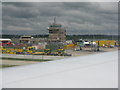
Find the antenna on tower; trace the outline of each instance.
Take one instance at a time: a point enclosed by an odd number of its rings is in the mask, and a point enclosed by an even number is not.
[[[56,24],[56,17],[54,17],[54,24]]]

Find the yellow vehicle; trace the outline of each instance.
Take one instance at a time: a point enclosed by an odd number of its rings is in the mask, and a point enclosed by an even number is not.
[[[27,50],[16,48],[7,48],[3,47],[5,48],[2,47],[1,49],[3,54],[24,54],[22,53],[26,51],[28,53],[32,53],[33,52],[32,47],[28,47]]]
[[[26,52],[26,54],[32,54],[35,50],[35,48],[33,47],[27,47]]]
[[[60,56],[64,55],[64,49],[58,49],[57,52],[51,52],[51,49],[44,49],[44,55],[51,55],[56,56]]]
[[[42,52],[36,52],[32,53],[32,55],[44,55],[46,53]]]
[[[21,49],[17,49],[5,48],[1,48],[1,52],[4,54],[17,54],[19,52],[20,53],[24,51]]]
[[[5,48],[1,47],[1,49],[0,47],[1,53],[6,54],[27,54],[40,55],[45,53],[43,52],[36,52],[35,48],[33,47],[24,47],[21,49],[15,48],[17,49],[11,48]]]
[[[65,45],[64,48],[64,49],[73,48],[78,45],[76,43],[76,45],[72,43],[72,44]]]
[[[59,49],[57,50],[58,56],[64,56],[64,49]]]
[[[107,47],[114,46],[116,42],[115,40],[100,40],[99,42],[99,46],[103,47]],[[98,43],[98,41],[94,41],[96,42],[97,45]]]
[[[49,49],[44,49],[44,54],[47,55],[51,55],[51,50]]]

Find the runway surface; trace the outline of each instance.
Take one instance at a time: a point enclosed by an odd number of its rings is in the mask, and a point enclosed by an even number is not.
[[[108,52],[91,55],[91,54],[86,56],[74,57],[58,60],[57,60],[46,62],[35,64],[20,66],[8,68],[3,69],[2,73],[3,77],[2,86],[4,88],[118,88],[118,51],[114,51],[112,52]]]

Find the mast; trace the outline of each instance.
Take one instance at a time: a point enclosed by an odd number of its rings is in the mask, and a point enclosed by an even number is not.
[[[54,17],[54,24],[56,24],[56,17]]]

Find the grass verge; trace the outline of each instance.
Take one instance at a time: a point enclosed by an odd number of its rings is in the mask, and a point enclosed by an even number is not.
[[[0,68],[4,68],[17,66],[18,65],[0,65]]]
[[[39,62],[44,61],[51,61],[53,60],[45,59],[31,59],[19,58],[13,58],[3,57],[0,59],[5,60],[14,60],[27,61],[41,61]]]

